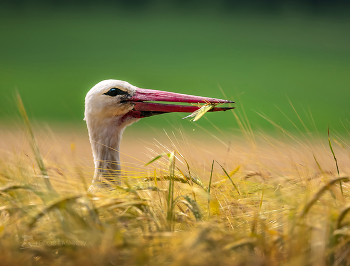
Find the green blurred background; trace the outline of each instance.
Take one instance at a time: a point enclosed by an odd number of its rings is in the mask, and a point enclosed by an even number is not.
[[[14,102],[15,90],[19,91],[31,118],[49,123],[68,122],[83,126],[84,98],[87,91],[96,83],[105,79],[121,79],[139,87],[205,96],[232,99],[237,102],[236,112],[243,117],[244,111],[253,129],[273,130],[270,123],[258,114],[263,114],[286,129],[296,131],[288,118],[301,128],[301,124],[289,102],[293,105],[303,121],[311,131],[326,132],[327,126],[342,133],[350,127],[349,121],[350,111],[350,15],[348,1],[284,1],[262,0],[234,1],[224,0],[216,1],[146,0],[56,1],[0,0],[0,122],[8,122],[18,117]],[[169,128],[175,126],[193,127],[193,122],[181,120],[182,114],[171,114],[144,119],[132,127],[146,130],[155,127]],[[196,123],[210,129],[214,125],[226,131],[239,128],[231,112],[217,114],[208,114]]]

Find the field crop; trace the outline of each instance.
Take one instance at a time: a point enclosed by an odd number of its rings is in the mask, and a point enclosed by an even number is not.
[[[242,132],[225,132],[213,127],[207,128],[196,127],[195,132],[179,128],[162,131],[156,129],[149,135],[127,128],[122,145],[122,186],[115,186],[113,190],[102,189],[94,194],[86,192],[93,174],[93,163],[86,131],[79,128],[63,129],[59,127],[37,126],[33,132],[36,142],[28,133],[29,124],[22,129],[1,127],[0,192],[0,253],[1,265],[224,265],[350,265],[349,209],[350,188],[349,183],[349,135],[343,136],[332,132],[315,137],[300,130],[300,134],[293,135],[276,125],[276,133],[273,137],[265,133],[250,130],[246,120],[236,117]]]

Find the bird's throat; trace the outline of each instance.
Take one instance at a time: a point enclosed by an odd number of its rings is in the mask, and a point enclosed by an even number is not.
[[[124,129],[116,126],[111,120],[103,125],[94,125],[91,123],[87,123],[88,125],[89,135],[94,159],[95,169],[94,178],[93,183],[101,183],[106,180],[113,183],[120,184],[120,157],[119,155],[120,143]]]

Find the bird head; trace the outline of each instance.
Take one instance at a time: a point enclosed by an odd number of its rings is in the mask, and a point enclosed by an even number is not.
[[[127,126],[137,121],[142,118],[160,114],[175,112],[193,112],[199,109],[199,106],[187,105],[180,105],[159,103],[159,102],[188,103],[234,103],[234,102],[226,100],[196,96],[156,90],[143,89],[132,85],[127,82],[118,80],[104,80],[95,85],[87,94],[85,100],[85,119],[88,124],[93,120],[112,122],[118,126]],[[211,111],[226,111],[234,107],[222,107],[224,108],[215,107]]]

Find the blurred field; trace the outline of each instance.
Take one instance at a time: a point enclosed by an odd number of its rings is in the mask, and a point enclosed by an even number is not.
[[[114,191],[103,190],[93,195],[86,193],[86,187],[90,184],[93,173],[93,163],[86,130],[79,127],[50,127],[37,124],[35,132],[42,156],[55,192],[50,192],[46,188],[25,134],[19,127],[1,128],[0,167],[0,198],[1,204],[0,243],[0,257],[3,265],[216,265],[348,265],[350,261],[348,202],[350,196],[349,175],[349,135],[334,135],[331,131],[331,139],[340,171],[338,175],[334,159],[329,147],[327,137],[294,136],[285,131],[273,137],[257,132],[226,133],[216,128],[190,130],[175,128],[168,130],[156,129],[150,134],[135,130],[127,129],[122,143],[122,167],[123,185]],[[162,152],[169,153],[175,150],[177,154],[173,168],[166,156],[148,166],[143,165]],[[174,174],[174,192],[170,191],[172,170]],[[339,181],[334,182],[338,176],[343,177],[341,190]],[[219,164],[231,175],[229,179]],[[211,175],[212,160],[216,160],[213,170]],[[190,175],[196,183],[191,182]]]
[[[0,17],[1,44],[0,65],[0,119],[5,122],[14,118],[13,97],[15,89],[19,91],[31,117],[51,123],[58,121],[70,121],[83,123],[83,100],[87,91],[100,80],[111,78],[125,80],[140,87],[232,99],[237,102],[237,112],[243,113],[243,107],[254,129],[272,130],[271,124],[257,114],[263,114],[290,131],[293,127],[286,117],[296,117],[289,103],[291,101],[311,131],[326,132],[327,125],[338,131],[345,132],[343,125],[349,117],[348,100],[350,96],[350,40],[348,32],[350,20],[346,16],[338,17],[325,15],[321,16],[286,11],[279,14],[251,13],[221,13],[216,10],[183,13],[168,10],[163,12],[133,12],[121,9],[85,9],[68,11],[64,9],[50,10],[29,10],[16,13],[3,11]],[[177,123],[179,116],[175,114],[141,121],[134,126],[144,129],[159,125],[168,128]],[[238,127],[229,115],[223,114],[215,118],[215,125],[225,130],[230,130]],[[206,127],[211,124],[202,119],[201,125]],[[184,127],[191,127],[190,122],[184,122]]]
[[[316,156],[325,172],[334,172],[335,168],[334,160],[328,144],[327,135],[313,137],[306,134],[302,136],[296,136],[287,132],[270,135],[261,132],[247,133],[243,134],[237,130],[234,134],[222,131],[213,127],[209,129],[197,127],[192,130],[181,128],[163,129],[154,127],[152,132],[145,132],[135,129],[133,125],[125,130],[121,146],[121,157],[123,168],[138,169],[144,176],[153,173],[153,168],[143,167],[147,162],[159,154],[175,150],[181,153],[196,170],[202,173],[207,172],[213,159],[220,161],[227,169],[233,169],[240,165],[247,171],[263,171],[268,175],[277,173],[284,175],[294,174],[296,169],[291,168],[291,162],[295,163],[297,168],[305,169],[308,175],[310,171],[315,173],[319,171],[316,163],[312,155]],[[53,127],[38,124],[35,131],[43,158],[61,171],[77,164],[82,167],[89,184],[93,174],[94,168],[89,139],[86,129],[68,124],[59,124]],[[18,159],[24,163],[35,164],[35,160],[31,156],[31,151],[23,127],[19,125],[10,127],[3,127],[0,131],[1,142],[0,151],[1,156],[8,159],[18,155]],[[340,168],[347,172],[349,168],[348,161],[349,156],[348,149],[348,135],[332,134],[333,145],[338,157]]]

